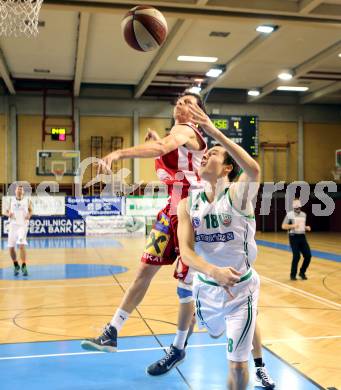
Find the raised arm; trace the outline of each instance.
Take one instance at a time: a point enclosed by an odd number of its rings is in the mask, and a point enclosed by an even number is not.
[[[171,134],[163,138],[146,142],[142,144],[128,148],[115,151],[109,154],[103,158],[103,165],[109,170],[112,162],[120,159],[137,158],[155,158],[166,154],[189,142],[189,140],[195,137],[194,131],[188,126],[184,125],[174,125],[171,131]]]
[[[193,117],[193,120],[201,126],[207,134],[214,138],[221,146],[225,148],[228,153],[236,162],[243,171],[239,177],[237,182],[230,186],[230,193],[232,200],[237,200],[237,208],[245,211],[245,208],[249,213],[252,208],[251,201],[258,192],[260,177],[260,166],[243,148],[228,138],[220,131],[216,128],[208,116],[196,105],[190,105],[190,111]]]
[[[194,249],[194,232],[191,223],[190,216],[187,210],[187,203],[188,197],[179,203],[178,210],[178,228],[177,232],[181,257],[184,263],[192,268],[213,278],[222,286],[232,286],[239,281],[241,274],[232,268],[230,267],[223,268],[217,267],[209,263],[202,257],[197,255]]]
[[[245,177],[245,179],[252,181],[259,181],[260,175],[260,169],[259,165],[244,149],[234,142],[228,138],[220,131],[216,128],[208,116],[202,111],[198,105],[191,105],[190,110],[193,116],[193,120],[201,126],[207,134],[211,136],[221,145],[226,149],[229,154],[236,162],[242,169]]]

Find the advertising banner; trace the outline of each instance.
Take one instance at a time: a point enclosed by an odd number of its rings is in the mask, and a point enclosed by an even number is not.
[[[126,199],[126,215],[141,216],[156,216],[159,211],[167,205],[168,196],[157,197],[141,196],[128,196]]]
[[[124,198],[120,197],[102,197],[98,196],[92,197],[72,197],[68,196],[66,199],[66,216],[70,218],[84,218],[88,216],[122,215],[122,210],[124,210]]]
[[[120,216],[90,216],[86,218],[86,235],[108,234],[119,235],[145,235],[146,226],[144,217]]]
[[[30,221],[29,220],[28,235],[29,237],[64,236],[70,236],[74,235],[79,236],[85,236],[85,221],[82,219],[72,219],[65,217],[32,217]],[[8,227],[9,223],[8,218],[2,218],[2,237],[8,237]]]

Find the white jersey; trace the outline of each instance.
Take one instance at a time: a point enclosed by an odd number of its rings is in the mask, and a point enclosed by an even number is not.
[[[283,224],[295,224],[298,226],[297,227],[293,229],[289,229],[288,232],[290,235],[295,234],[305,234],[306,222],[306,213],[305,213],[301,211],[298,213],[292,210],[293,211],[289,211],[283,221]]]
[[[29,198],[25,197],[21,198],[23,199],[11,198],[10,201],[9,209],[10,213],[14,213],[12,218],[10,218],[10,224],[15,225],[24,226],[28,224],[28,222],[26,218],[29,212],[29,208],[30,202]]]
[[[254,216],[244,216],[240,212],[233,208],[228,187],[210,204],[204,192],[193,194],[190,199],[190,216],[195,236],[195,252],[202,257],[208,262],[220,267],[232,267],[243,274],[247,272],[256,258],[257,254],[257,246],[255,240],[256,225]]]

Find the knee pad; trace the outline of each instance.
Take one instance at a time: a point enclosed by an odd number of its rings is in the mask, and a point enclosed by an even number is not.
[[[179,300],[180,303],[188,303],[193,301],[192,290],[192,285],[190,284],[186,284],[182,282],[179,281],[177,289],[177,293]]]

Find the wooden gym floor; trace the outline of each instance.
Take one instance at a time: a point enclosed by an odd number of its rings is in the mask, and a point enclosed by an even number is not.
[[[25,281],[21,276],[15,281],[4,240],[0,256],[0,324],[0,344],[60,340],[73,340],[98,335],[104,325],[111,317],[134,276],[144,244],[144,238],[91,237],[79,238],[31,239],[28,254],[30,275]],[[340,352],[341,348],[341,234],[331,233],[312,233],[307,237],[311,247],[320,257],[313,256],[311,265],[307,273],[308,281],[289,281],[291,253],[286,246],[287,238],[285,234],[256,234],[261,245],[255,267],[261,276],[261,291],[259,309],[259,323],[262,331],[263,345],[323,387],[341,388]],[[161,268],[143,302],[133,314],[119,336],[135,336],[174,333],[176,329],[178,303],[176,295],[176,281],[172,279],[173,266]],[[87,265],[86,274],[70,274],[66,264]],[[97,270],[96,265],[107,265],[104,274]],[[124,270],[119,267],[127,267],[127,272],[116,273]],[[272,248],[271,243],[283,244]],[[108,276],[109,266],[113,274]]]

